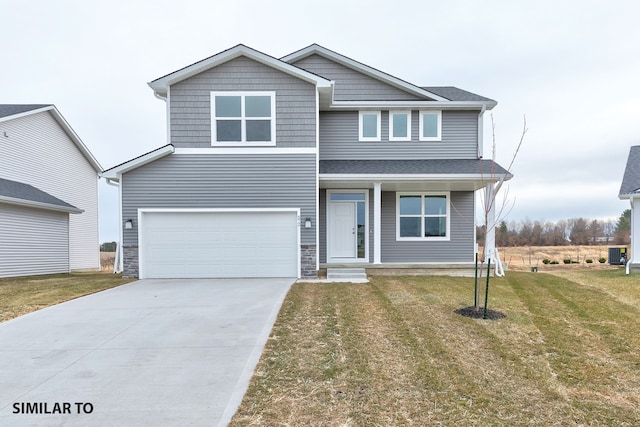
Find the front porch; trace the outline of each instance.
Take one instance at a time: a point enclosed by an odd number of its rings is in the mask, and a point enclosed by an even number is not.
[[[475,263],[382,263],[378,264],[362,263],[349,263],[345,264],[333,263],[329,264],[323,263],[320,264],[319,277],[326,277],[326,272],[328,268],[364,268],[368,276],[446,276],[469,277],[474,277],[475,273]]]

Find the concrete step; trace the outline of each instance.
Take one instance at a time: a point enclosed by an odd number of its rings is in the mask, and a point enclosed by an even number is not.
[[[367,279],[366,272],[364,268],[327,268],[327,279]]]

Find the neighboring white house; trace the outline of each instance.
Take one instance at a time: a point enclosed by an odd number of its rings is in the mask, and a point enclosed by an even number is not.
[[[628,267],[631,272],[640,272],[640,145],[631,146],[619,194],[621,201],[626,199],[630,201],[631,215],[631,239],[630,256],[628,259]]]
[[[54,105],[0,105],[0,243],[0,277],[79,271],[100,270],[98,225],[98,173],[103,169]]]

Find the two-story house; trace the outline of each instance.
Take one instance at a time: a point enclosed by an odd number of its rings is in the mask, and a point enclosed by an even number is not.
[[[482,157],[483,114],[497,102],[453,87],[419,87],[315,44],[277,60],[241,44],[148,83],[156,96],[166,102],[169,144],[103,172],[104,177],[120,186],[123,260],[124,275],[146,278],[207,277],[315,277],[326,266],[461,268],[473,266],[475,250],[475,192],[506,174],[505,169]]]
[[[98,271],[100,267],[98,209],[98,173],[102,170],[101,166],[55,106],[48,104],[0,104],[0,277],[58,273],[74,271]]]

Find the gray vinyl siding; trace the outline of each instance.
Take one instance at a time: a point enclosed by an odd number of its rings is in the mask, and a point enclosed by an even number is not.
[[[169,98],[171,143],[180,148],[202,148],[211,147],[211,120],[210,91],[276,91],[276,143],[278,147],[316,147],[316,90],[314,85],[245,57],[239,57],[171,86]]]
[[[424,100],[424,99],[357,71],[318,55],[311,55],[292,64],[331,80],[335,81],[334,98],[337,101],[351,101],[402,100]]]
[[[0,203],[0,277],[9,277],[69,272],[69,214],[41,209],[30,208]]]
[[[451,236],[450,241],[396,241],[396,192],[382,192],[381,221],[381,262],[434,262],[438,263],[457,262],[473,262],[475,245],[474,239],[475,219],[474,202],[474,192],[451,192],[450,197],[451,205],[450,222],[450,230]]]
[[[138,246],[138,234],[137,213],[139,208],[300,208],[301,218],[312,218],[312,228],[301,228],[301,245],[315,245],[316,209],[316,164],[315,155],[295,154],[282,155],[268,154],[232,155],[173,154],[124,174],[122,180],[122,196],[123,220],[134,219],[134,226],[131,230],[124,229],[123,246]]]
[[[442,141],[419,141],[419,111],[412,111],[412,141],[389,141],[389,111],[381,111],[381,142],[359,142],[359,114],[356,110],[345,112],[320,112],[320,160],[398,159],[477,159],[478,129],[478,112],[472,111],[442,111]]]

